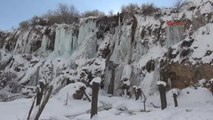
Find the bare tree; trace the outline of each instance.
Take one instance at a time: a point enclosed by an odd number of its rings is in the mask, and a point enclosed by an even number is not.
[[[56,14],[57,12],[59,16],[61,16],[63,22],[66,23],[71,23],[75,22],[75,17],[79,16],[78,15],[78,12],[76,8],[75,7],[71,5],[72,6],[67,6],[66,4],[62,4],[60,3],[58,8],[56,12]]]
[[[160,10],[158,9],[160,8],[155,7],[153,3],[149,4],[142,4],[141,8],[140,6],[140,10],[141,10],[143,15],[151,15]]]
[[[174,4],[174,6],[176,10],[176,12],[179,12],[182,7],[186,4],[187,4],[187,1],[185,0],[176,0]]]
[[[48,11],[47,14],[43,15],[43,18],[47,18],[49,20],[49,24],[51,24],[58,23],[58,24],[62,23],[71,24],[75,22],[79,22],[79,13],[77,9],[73,6],[71,5],[69,6],[65,4],[59,3],[61,4],[59,4],[57,9],[52,11]]]

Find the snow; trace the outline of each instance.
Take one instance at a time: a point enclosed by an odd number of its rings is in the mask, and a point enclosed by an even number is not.
[[[121,79],[123,81],[125,79],[126,79],[130,80],[132,71],[132,69],[131,65],[125,65],[124,68]]]
[[[202,58],[201,62],[202,61],[204,63],[210,63],[212,59],[211,59],[213,56],[213,54],[209,55],[210,56],[205,56],[205,55],[208,50],[211,51],[213,50],[211,46],[213,46],[213,40],[212,42],[213,34],[213,25],[212,23],[210,24],[205,25],[207,26],[202,27],[194,34],[196,39],[195,40],[191,47],[192,48],[197,47],[195,46],[200,46],[196,49],[194,49],[194,51],[191,56],[191,58]],[[209,33],[208,35],[204,35],[201,33],[205,32],[206,34]],[[191,61],[193,61],[192,59]]]
[[[170,91],[174,94],[179,95],[179,89],[176,89],[174,88]]]
[[[161,85],[166,86],[166,82],[162,81],[158,81],[157,84],[157,85]]]
[[[156,94],[147,98],[147,112],[141,112],[143,109],[143,101],[135,101],[134,99],[130,99],[122,97],[110,97],[103,95],[99,95],[98,107],[99,109],[98,114],[91,120],[110,120],[108,119],[115,120],[139,120],[142,118],[148,120],[186,120],[190,119],[197,120],[212,120],[213,104],[213,98],[211,93],[205,88],[200,88],[196,89],[192,88],[187,88],[179,91],[179,95],[177,98],[179,107],[174,107],[173,99],[172,95],[172,91],[167,92],[167,98],[168,106],[164,111],[159,108],[155,108],[150,104],[152,103],[157,106],[161,105],[160,104],[160,99],[159,94]],[[69,85],[61,90],[56,96],[51,98],[44,110],[41,116],[40,120],[48,120],[52,119],[57,120],[90,120],[90,111],[89,113],[91,103],[87,101],[77,100],[73,100],[71,94],[69,94],[69,100],[67,105],[64,104],[66,96],[62,94],[69,92],[73,89],[66,89],[69,88],[73,88]],[[32,102],[32,99],[20,99],[15,101],[7,102],[0,102],[0,111],[1,119],[6,120],[15,120],[19,119],[21,120],[25,120]],[[57,99],[62,98],[64,99]]]
[[[210,0],[190,0],[194,6],[200,6],[198,10],[194,12],[197,12],[199,10],[201,14],[210,13],[213,11],[213,7],[210,2],[213,2]]]
[[[102,80],[101,79],[100,77],[97,77],[93,79],[90,83],[90,85],[93,85],[93,83],[99,83],[100,84]]]
[[[85,84],[84,84],[80,82],[76,82],[78,83],[70,84],[66,86],[62,89],[61,89],[57,95],[54,97],[58,99],[56,100],[60,100],[65,102],[66,100],[67,94],[70,96],[69,99],[72,99],[72,95],[77,91],[75,90],[79,90],[81,87],[85,87],[86,88]]]
[[[210,79],[210,81],[213,85],[213,79]]]
[[[29,67],[25,74],[25,76],[21,79],[23,80],[19,81],[19,84],[21,84],[29,80],[30,76],[31,76],[36,73],[36,72],[38,68],[41,64],[41,62],[40,62],[34,66],[30,68]]]
[[[16,100],[11,102],[0,102],[0,107],[1,105],[0,111],[1,119],[4,120],[15,120],[19,119],[23,120],[26,119],[27,114],[30,107],[32,101],[29,99],[18,99],[20,100]]]
[[[6,51],[1,49],[0,52],[0,60],[2,64],[3,62],[3,64],[9,60],[12,56],[11,54],[8,54],[5,52]]]
[[[152,60],[160,58],[163,56],[167,49],[163,47],[157,46],[150,48],[147,54],[146,54],[142,56],[141,57],[138,63],[138,68],[141,68],[146,65],[146,63],[150,60]]]
[[[206,55],[208,51],[213,51],[213,48],[210,46],[213,46],[213,40],[212,42],[213,32],[213,24],[211,23],[209,23],[202,27],[197,30],[193,35],[194,40],[192,44],[189,48],[182,48],[180,47],[182,42],[180,42],[172,46],[173,49],[176,49],[172,52],[175,53],[179,52],[180,53],[182,49],[190,49],[191,51],[191,53],[187,56],[189,60],[193,65],[199,62],[200,63],[211,63],[213,55],[213,54]],[[181,63],[181,61],[185,58],[181,58],[180,55],[178,55],[171,61]],[[187,38],[186,41],[189,41]],[[196,60],[199,59],[201,60]]]

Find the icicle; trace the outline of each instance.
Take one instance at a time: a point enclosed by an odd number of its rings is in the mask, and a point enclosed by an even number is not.
[[[77,44],[77,38],[74,33],[73,27],[71,26],[70,26],[60,25],[62,26],[58,26],[58,28],[56,30],[55,44],[53,53],[50,55],[54,58],[59,56],[63,56],[68,57],[74,52],[72,51],[75,51]]]
[[[47,52],[47,47],[49,40],[49,38],[45,35],[43,35],[42,39],[41,48],[41,52],[45,54],[46,56]]]

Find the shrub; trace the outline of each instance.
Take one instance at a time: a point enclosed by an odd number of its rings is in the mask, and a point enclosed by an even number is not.
[[[137,11],[138,9],[139,11],[139,6],[136,4],[130,3],[130,4],[126,6],[122,6],[121,11],[123,13],[133,13]]]
[[[73,6],[72,5],[70,6],[63,4],[59,4],[58,8],[57,9],[52,11],[47,11],[49,12],[42,17],[46,19],[47,19],[49,24],[51,25],[56,23],[60,24],[62,23],[71,24],[75,22],[79,22],[79,13],[77,9]]]
[[[160,9],[154,6],[154,4],[150,3],[152,4],[143,4],[140,9],[141,9],[143,15],[150,15],[154,14],[154,13],[159,11]]]
[[[82,14],[82,17],[88,17],[92,16],[96,17],[105,16],[105,13],[98,10],[95,10],[91,11],[87,11]]]
[[[27,21],[23,21],[19,23],[19,27],[22,28],[26,28],[30,26],[30,22],[26,20]]]
[[[24,21],[19,24],[20,29],[21,28],[25,28],[30,26],[41,25],[43,26],[52,25],[56,23],[59,24],[63,23],[67,24],[71,24],[75,22],[79,23],[79,18],[80,16],[78,10],[73,6],[72,5],[70,6],[63,4],[59,4],[57,9],[55,10],[50,10],[45,14],[42,16],[41,17],[35,16],[30,20]]]
[[[35,16],[31,19],[30,23],[32,26],[39,25],[44,26],[48,25],[48,20],[37,16]]]

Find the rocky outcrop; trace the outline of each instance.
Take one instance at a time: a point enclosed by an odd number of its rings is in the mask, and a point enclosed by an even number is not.
[[[185,88],[189,86],[196,86],[196,84],[200,81],[198,80],[205,79],[206,81],[205,85],[206,84],[209,82],[207,81],[213,78],[213,66],[210,64],[202,64],[204,63],[192,65],[189,63],[188,63],[182,62],[184,63],[172,63],[168,64],[161,68],[161,80],[163,81],[168,80],[166,81],[167,83],[171,82],[170,85],[172,85],[167,87],[176,88]]]

